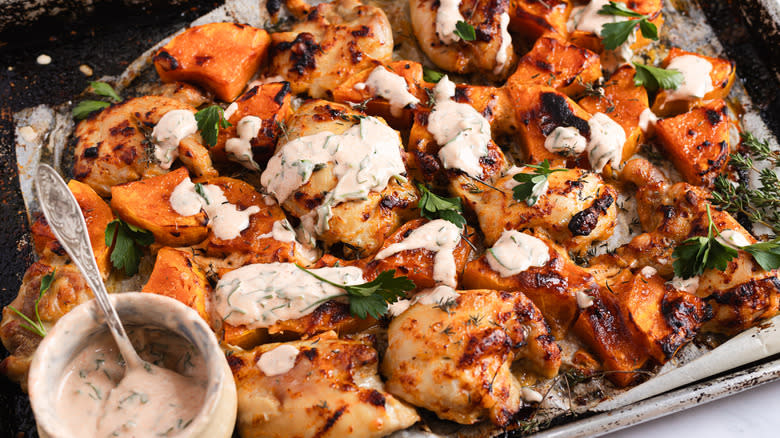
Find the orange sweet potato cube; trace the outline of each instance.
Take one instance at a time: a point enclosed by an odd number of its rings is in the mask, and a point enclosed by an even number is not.
[[[653,111],[660,116],[666,116],[680,114],[688,111],[704,102],[717,99],[725,99],[729,94],[736,75],[736,67],[734,62],[724,59],[704,56],[697,53],[689,52],[676,48],[672,48],[662,64],[664,68],[668,66],[673,59],[682,56],[689,55],[704,59],[712,65],[712,69],[709,76],[712,82],[713,90],[705,94],[703,98],[697,99],[677,100],[671,101],[670,96],[673,90],[660,90],[653,105]]]
[[[563,0],[514,0],[509,3],[510,29],[531,40],[535,40],[545,34],[551,33],[565,36],[567,32],[566,23],[571,9],[570,2]]]
[[[626,134],[626,142],[623,148],[623,162],[634,155],[642,141],[642,131],[639,126],[641,113],[649,107],[647,91],[643,87],[634,85],[635,70],[632,66],[626,65],[618,69],[602,87],[604,91],[602,96],[589,95],[583,98],[578,102],[580,106],[591,114],[604,113],[621,125]]]
[[[159,294],[173,298],[194,309],[208,324],[210,320],[206,307],[206,301],[211,291],[211,287],[203,270],[197,265],[189,252],[163,246],[157,253],[153,270],[148,281],[143,288],[142,292]]]
[[[725,167],[728,161],[730,152],[729,139],[730,121],[727,114],[726,102],[720,100],[715,100],[678,116],[660,120],[656,123],[656,135],[668,157],[680,172],[687,182],[696,185],[710,186],[716,177]]]
[[[544,85],[555,89],[571,97],[581,94],[585,89],[585,85],[597,81],[601,76],[601,64],[597,54],[589,50],[564,41],[554,36],[546,36],[538,39],[534,45],[533,49],[521,58],[515,71],[507,81],[510,87],[522,87],[528,85]]]
[[[220,129],[216,145],[209,150],[213,160],[224,162],[228,159],[225,149],[225,144],[228,139],[238,137],[237,130],[238,121],[247,116],[254,116],[261,119],[262,125],[257,135],[251,141],[253,156],[254,161],[263,168],[275,151],[277,141],[282,132],[281,123],[284,123],[292,111],[290,104],[292,96],[290,85],[286,82],[278,82],[258,85],[251,88],[241,95],[235,102],[237,109],[228,119],[232,126]]]
[[[271,39],[265,30],[238,23],[210,23],[190,28],[176,36],[156,53],[153,59],[157,72],[163,82],[185,81],[200,85],[215,94],[217,98],[227,102],[234,100],[241,92],[249,80],[258,69],[265,59]]]
[[[180,168],[169,173],[150,178],[114,186],[111,189],[112,197],[111,206],[120,218],[128,223],[148,230],[154,234],[156,243],[168,246],[183,246],[192,245],[200,242],[206,238],[208,231],[206,214],[202,211],[192,216],[182,216],[174,210],[170,203],[170,197],[176,186],[189,176],[186,168]]]

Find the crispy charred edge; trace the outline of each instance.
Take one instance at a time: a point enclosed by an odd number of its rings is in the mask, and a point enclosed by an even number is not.
[[[289,55],[292,66],[287,70],[291,73],[295,73],[300,76],[306,74],[307,70],[313,71],[316,67],[316,56],[322,53],[321,47],[315,40],[313,34],[306,32],[302,32],[291,42],[286,41],[278,43],[272,47],[272,52],[276,55],[289,51]]]
[[[573,236],[588,236],[596,227],[601,216],[607,214],[608,209],[615,201],[612,191],[604,190],[598,198],[593,202],[591,206],[575,214],[569,222],[568,227]]]
[[[764,319],[775,315],[778,311],[776,301],[772,296],[780,294],[780,280],[775,274],[758,280],[754,279],[724,291],[716,291],[703,299],[713,305],[716,318],[718,313],[717,306],[726,306],[734,309],[733,317],[726,321],[719,320],[718,324],[728,329],[737,331],[749,326],[757,319]],[[749,316],[759,314],[756,319]]]
[[[178,69],[180,65],[177,59],[166,50],[162,48],[158,53],[154,55],[153,60],[155,64],[160,66],[163,70],[168,71],[172,71]]]
[[[572,126],[578,129],[585,137],[590,138],[590,128],[587,121],[577,116],[572,110],[566,97],[554,92],[546,92],[541,94],[541,105],[538,109],[539,126],[545,136],[549,135],[555,128],[562,126]]]
[[[702,170],[698,172],[698,174],[705,186],[711,186],[718,174],[720,174],[727,163],[729,158],[729,146],[726,141],[722,141],[715,146],[719,148],[715,159],[707,159],[707,166]],[[711,147],[712,145],[707,141],[699,147]]]
[[[667,289],[661,304],[661,312],[668,326],[673,332],[658,342],[666,359],[672,358],[682,346],[693,340],[704,322],[713,318],[712,307],[694,295]]]
[[[348,304],[330,300],[320,305],[310,314],[296,320],[297,324],[277,324],[279,332],[290,332],[294,331],[303,336],[311,336],[331,330],[338,330],[346,323],[352,322],[354,319],[350,313]],[[276,327],[272,327],[268,332],[274,334]],[[300,330],[294,330],[299,326]]]

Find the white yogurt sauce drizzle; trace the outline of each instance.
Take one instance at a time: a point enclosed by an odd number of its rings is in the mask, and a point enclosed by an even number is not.
[[[178,147],[181,140],[188,136],[197,132],[197,123],[193,113],[188,110],[172,110],[163,115],[152,131],[152,142],[155,146],[154,154],[155,158],[159,161],[162,168],[169,169],[174,160],[178,157]]]
[[[514,230],[505,230],[496,242],[493,247],[486,251],[486,258],[491,268],[503,277],[507,277],[516,275],[527,270],[531,267],[540,267],[545,265],[549,260],[549,248],[542,240],[524,233]]]
[[[170,198],[171,207],[179,214],[183,216],[190,216],[196,214],[203,208],[209,219],[208,224],[215,236],[220,239],[227,240],[238,237],[243,230],[249,227],[249,219],[251,215],[260,212],[260,208],[256,206],[251,206],[244,210],[238,210],[237,206],[228,202],[221,188],[216,185],[206,184],[201,186],[203,190],[205,197],[198,194],[192,181],[187,176],[173,191]]]
[[[587,146],[587,139],[581,135],[578,129],[574,127],[566,127],[558,126],[546,137],[544,146],[548,151],[561,154],[565,156],[576,156],[584,152]]]
[[[434,288],[424,290],[416,294],[411,304],[434,305],[438,305],[458,298],[459,296],[458,292],[451,287],[446,285],[440,285]]]
[[[579,309],[585,309],[592,306],[594,303],[594,297],[588,295],[582,291],[577,291],[575,298]]]
[[[238,110],[238,105],[236,102],[232,102],[224,111],[224,119],[227,120]]]
[[[497,75],[501,74],[505,69],[509,54],[508,51],[512,42],[511,36],[508,30],[510,19],[508,12],[505,12],[500,15],[499,20],[501,43],[496,56],[496,66],[494,69],[493,73]]]
[[[606,115],[602,113],[595,113],[588,122],[590,129],[590,139],[587,146],[588,157],[593,170],[600,173],[608,163],[611,163],[612,167],[617,168],[621,163],[623,151],[623,147],[626,141],[626,135],[624,130],[621,126]]]
[[[656,123],[659,119],[652,111],[650,108],[646,108],[640,115],[639,122],[639,126],[641,130],[645,133],[650,134],[654,131]]]
[[[657,270],[651,266],[644,266],[640,272],[641,275],[646,278],[650,278],[657,274]]]
[[[595,34],[600,37],[604,25],[629,20],[627,17],[612,15],[603,15],[598,13],[605,5],[609,4],[609,0],[592,0],[588,5],[575,7],[572,10],[569,21],[567,24],[569,31],[578,30]],[[621,45],[614,50],[605,50],[602,56],[602,67],[607,71],[611,72],[621,65],[629,61],[633,56],[633,51],[630,46],[636,41],[636,30],[634,30],[627,40]]]
[[[228,139],[225,144],[225,150],[231,160],[239,163],[251,170],[259,170],[260,167],[253,159],[251,144],[251,140],[256,137],[262,127],[263,121],[258,117],[249,115],[242,118],[237,124],[237,133],[239,137]]]
[[[307,231],[321,233],[327,230],[327,222],[330,217],[331,207],[346,201],[366,199],[370,191],[382,191],[392,177],[399,177],[406,172],[401,153],[401,145],[398,133],[374,117],[363,117],[360,122],[339,135],[326,131],[298,138],[283,145],[271,159],[261,177],[261,183],[277,200],[280,204],[285,202],[294,191],[308,182],[316,167],[333,162],[333,172],[338,181],[334,189],[327,194],[322,204],[312,212],[310,219],[301,218],[304,224],[308,224]]]
[[[483,178],[483,170],[480,164],[480,159],[488,155],[488,145],[491,139],[491,129],[487,120],[470,105],[456,102],[451,99],[455,94],[455,84],[449,80],[448,76],[444,76],[439,82],[434,89],[435,106],[429,116],[427,130],[431,133],[438,144],[442,146],[437,155],[446,169],[459,169],[471,176],[479,179]]]
[[[667,97],[668,101],[685,100],[690,100],[698,98],[702,98],[708,93],[714,90],[710,73],[712,70],[712,64],[705,59],[694,55],[682,55],[671,60],[666,69],[679,71],[684,75],[683,83],[674,90],[669,90]]]
[[[127,329],[135,345],[140,345],[139,354],[146,360],[152,362],[145,367],[127,370],[116,345],[108,333],[101,334],[77,355],[66,371],[58,390],[57,412],[73,435],[87,437],[122,437],[175,436],[184,431],[199,411],[206,394],[206,367],[203,359],[192,346],[181,339],[156,330],[138,329]]]
[[[409,92],[406,80],[402,77],[390,71],[385,67],[381,66],[377,66],[370,74],[365,83],[359,83],[355,85],[355,89],[361,90],[367,87],[374,95],[387,99],[391,107],[391,112],[393,116],[400,118],[403,108],[420,103],[419,99]]]
[[[268,263],[247,265],[227,273],[217,282],[214,301],[216,313],[226,322],[235,326],[245,325],[250,328],[268,327],[279,321],[296,319],[313,312],[320,303],[346,294],[344,290],[321,281],[290,263]],[[312,269],[315,274],[339,284],[352,285],[363,283],[362,270],[356,267],[339,267]]]
[[[433,277],[436,282],[452,287],[456,287],[456,269],[453,251],[460,241],[461,230],[451,222],[440,219],[429,222],[412,231],[404,240],[390,245],[376,254],[375,259],[380,260],[405,250],[424,249],[435,252],[434,262]]]
[[[289,222],[285,219],[282,220],[276,221],[273,223],[271,232],[261,235],[257,237],[258,239],[267,238],[272,238],[277,241],[282,242],[296,242],[296,235],[293,228]]]
[[[675,276],[670,283],[672,287],[678,290],[687,292],[693,294],[698,290],[699,284],[700,279],[698,275],[687,279],[680,278],[682,277]]]
[[[730,247],[734,249],[739,249],[742,247],[750,245],[750,243],[744,235],[739,232],[735,230],[722,230],[719,235],[716,236],[716,240],[722,244],[726,246]]]
[[[257,365],[262,372],[267,376],[274,376],[284,374],[288,372],[295,366],[295,362],[299,352],[297,348],[291,345],[283,344],[262,354],[258,360]]]
[[[461,2],[460,0],[440,0],[438,9],[436,13],[436,19],[435,24],[436,32],[440,40],[446,44],[451,44],[460,41],[460,37],[455,34],[456,26],[457,22],[465,20],[459,9]]]

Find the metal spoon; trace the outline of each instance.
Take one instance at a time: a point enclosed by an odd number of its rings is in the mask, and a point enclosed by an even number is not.
[[[61,245],[79,269],[93,293],[99,306],[104,313],[108,327],[128,368],[143,367],[145,363],[138,355],[129,339],[104,286],[93,252],[86,223],[76,199],[56,170],[45,164],[39,164],[35,180],[38,201],[52,231]]]

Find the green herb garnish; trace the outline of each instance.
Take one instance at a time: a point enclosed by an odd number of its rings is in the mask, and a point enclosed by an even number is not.
[[[424,184],[417,184],[421,194],[418,204],[421,216],[430,220],[441,219],[446,220],[461,228],[466,224],[466,220],[462,215],[462,206],[460,198],[455,197],[451,198],[441,197],[432,192]]]
[[[126,276],[132,276],[137,273],[142,251],[141,247],[151,245],[154,241],[154,236],[151,232],[127,223],[120,219],[115,219],[108,224],[105,231],[105,244],[111,248],[110,259],[115,269],[124,271]]]
[[[113,88],[112,86],[104,82],[92,81],[90,85],[94,94],[101,96],[106,97],[115,102],[120,102],[123,100]]]
[[[649,91],[653,92],[659,89],[677,89],[684,81],[684,75],[679,71],[674,69],[670,70],[646,65],[634,62],[633,64],[636,69],[636,73],[634,77],[634,84],[637,86],[644,86]]]
[[[198,130],[199,130],[204,141],[208,146],[212,147],[216,145],[220,128],[226,128],[233,125],[224,118],[224,110],[217,105],[213,105],[197,112],[195,115]]]
[[[113,103],[121,102],[123,100],[110,85],[104,82],[92,81],[90,85],[91,92],[96,95],[108,98],[112,102],[108,102],[101,100],[85,100],[78,103],[74,108],[72,112],[74,119],[79,120],[86,118],[92,113],[103,109],[109,106]]]
[[[336,283],[324,278],[305,268],[296,264],[298,268],[323,282],[345,290],[349,301],[350,313],[364,320],[369,315],[377,319],[386,314],[388,310],[388,304],[393,303],[406,296],[406,292],[414,289],[415,285],[407,276],[395,277],[395,269],[381,272],[373,281],[357,285],[345,285]]]
[[[658,40],[658,31],[656,25],[650,22],[650,17],[646,15],[640,14],[627,8],[624,4],[611,1],[608,5],[605,5],[597,12],[602,15],[609,15],[626,17],[630,20],[604,24],[601,31],[601,35],[604,45],[607,50],[614,50],[625,42],[633,33],[638,25],[643,36],[651,40]]]
[[[21,327],[44,338],[47,332],[39,315],[39,303],[43,296],[50,288],[53,282],[56,271],[56,269],[42,277],[39,289],[39,294],[34,303],[34,311],[37,322],[33,321],[27,316],[13,306],[7,306],[25,321],[25,322],[21,324]]]
[[[202,184],[197,182],[194,186],[195,192],[204,199],[207,205],[211,205],[208,197]]]
[[[535,205],[540,195],[538,192],[547,182],[549,175],[556,172],[564,171],[567,169],[550,169],[550,162],[546,159],[539,165],[525,165],[533,169],[533,173],[519,173],[513,176],[513,179],[519,183],[518,185],[513,188],[513,196],[516,201],[525,201],[530,206]]]
[[[466,22],[461,20],[456,23],[456,30],[452,32],[460,38],[465,41],[470,42],[476,40],[476,34],[475,30],[473,26]]]
[[[426,82],[437,83],[445,76],[445,74],[428,68],[424,66],[423,73],[423,78]]]

